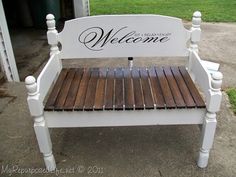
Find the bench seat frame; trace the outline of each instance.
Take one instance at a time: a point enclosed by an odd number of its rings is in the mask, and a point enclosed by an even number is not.
[[[223,75],[218,71],[219,67],[219,64],[201,60],[198,54],[198,47],[197,43],[199,42],[201,30],[200,28],[201,16],[201,12],[195,12],[193,16],[191,29],[186,32],[186,36],[190,41],[190,45],[188,49],[188,64],[187,69],[192,79],[200,88],[204,95],[206,104],[206,108],[198,109],[177,109],[149,110],[115,111],[75,111],[71,112],[63,111],[59,112],[53,111],[48,112],[44,110],[44,100],[49,90],[55,82],[62,68],[61,59],[66,56],[66,52],[59,51],[58,44],[61,37],[55,28],[55,23],[54,16],[50,14],[47,17],[48,33],[47,31],[48,41],[51,46],[50,58],[40,74],[37,80],[32,76],[28,76],[25,81],[28,92],[28,97],[27,99],[31,116],[34,118],[34,128],[40,151],[43,155],[46,168],[50,171],[55,170],[56,166],[54,157],[52,153],[52,144],[48,128],[71,127],[95,127],[118,126],[133,126],[156,125],[172,125],[197,124],[202,125],[202,134],[199,155],[197,165],[202,168],[206,167],[208,163],[209,153],[212,146],[214,137],[217,120],[216,119],[216,114],[219,110],[222,96],[221,89]]]
[[[59,112],[61,111],[45,111],[44,116],[47,123],[48,127],[97,127],[120,126],[132,126],[163,125],[167,125],[190,124],[202,124],[204,120],[204,117],[206,113],[205,109],[192,108],[194,109],[171,109],[149,110],[141,110],[109,111],[78,111],[80,112],[75,111],[71,112],[67,111]]]

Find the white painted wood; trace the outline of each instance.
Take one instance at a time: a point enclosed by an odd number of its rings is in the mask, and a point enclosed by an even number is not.
[[[197,12],[194,12],[192,19],[192,26],[190,30],[190,40],[189,53],[190,51],[189,58],[188,67],[189,71],[190,71],[193,65],[193,60],[192,53],[193,51],[197,53],[198,53],[198,42],[200,41],[201,31],[200,24],[201,26],[201,13],[199,11],[195,11]],[[191,77],[195,82],[195,77],[192,72],[189,72]]]
[[[212,147],[214,139],[215,131],[217,122],[216,118],[216,114],[214,113],[209,113],[209,111],[206,115],[203,125],[202,130],[201,142],[201,146],[199,154],[198,163],[197,163],[200,168],[204,168],[207,166],[209,157],[210,150]]]
[[[89,16],[90,14],[90,9],[89,0],[73,0],[74,10],[74,14],[75,18],[83,17],[85,16]]]
[[[221,89],[222,82],[223,76],[224,75],[220,72],[219,71],[215,72],[211,74],[212,78],[211,84],[212,86],[212,90],[216,92],[220,91]]]
[[[222,93],[220,92],[215,92],[211,90],[210,89],[206,95],[206,106],[208,111],[211,112],[217,112],[221,109],[220,108],[222,97]]]
[[[0,38],[2,41],[0,43],[0,56],[1,66],[2,70],[6,76],[7,80],[9,81],[13,81],[12,75],[9,65],[7,56],[5,48],[3,39],[2,34],[1,32],[0,34]]]
[[[44,160],[47,170],[51,171],[55,170],[56,166],[54,157],[52,153],[52,145],[48,128],[46,124],[45,120],[43,116],[43,105],[41,100],[39,99],[40,93],[38,92],[37,85],[35,78],[32,76],[28,76],[25,80],[26,87],[28,92],[28,96],[27,99],[30,112],[34,120],[34,128],[36,136],[40,150],[41,153],[43,153]]]
[[[118,126],[128,126],[161,125],[165,125],[188,124],[202,124],[206,111],[206,109],[168,109],[164,110],[148,110],[126,111],[94,111],[84,112],[80,111],[68,112],[67,111],[61,112],[45,112],[45,118],[47,122],[48,127],[95,127]]]
[[[41,152],[44,153],[50,153],[52,149],[52,145],[51,140],[47,137],[49,137],[49,132],[45,123],[47,122],[44,121],[40,121],[42,122],[35,122],[34,125],[34,131],[35,129],[37,139],[40,146],[39,147]]]
[[[39,100],[40,93],[38,92],[36,80],[33,76],[29,76],[27,77],[26,77],[25,81],[26,87],[28,91],[28,95],[27,100],[28,103],[31,116],[38,116],[43,114],[43,102]]]
[[[90,1],[89,0],[85,0],[85,6],[86,16],[90,16]]]
[[[37,122],[34,123],[34,128],[36,136],[40,150],[40,151],[43,155],[44,160],[46,167],[48,171],[52,171],[56,169],[56,165],[54,157],[52,153],[52,145],[50,136],[48,128],[44,119],[42,117],[43,121]]]
[[[45,97],[48,92],[48,91],[52,85],[54,81],[57,77],[62,68],[61,61],[58,57],[58,55],[56,54],[52,54],[48,62],[43,69],[38,77],[37,82],[38,87],[38,91],[40,94],[40,100],[43,101]]]
[[[204,60],[201,60],[202,65],[203,65],[208,69],[209,73],[213,73],[219,70],[219,68],[220,64],[218,63],[213,62]]]
[[[39,95],[40,97],[40,94],[36,94],[36,95],[31,96],[27,98],[27,100],[29,107],[30,113],[32,116],[36,116],[42,114],[43,114],[43,102],[41,101]]]
[[[222,93],[221,93],[220,89],[222,82],[223,75],[219,72],[209,72],[209,71],[202,61],[198,55],[196,51],[190,50],[190,60],[191,65],[189,69],[190,74],[198,85],[199,85],[205,96],[206,106],[208,111],[213,113],[219,111],[222,97]],[[216,76],[214,80],[214,77],[211,76]]]
[[[58,39],[62,45],[62,49],[60,53],[61,58],[65,59],[68,58],[90,58],[113,57],[140,57],[163,56],[188,56],[188,50],[186,46],[187,40],[189,40],[190,32],[183,27],[182,20],[177,18],[157,15],[111,15],[107,16],[96,16],[79,18],[67,21],[65,23],[63,31],[58,35]]]
[[[46,16],[47,22],[46,21],[48,28],[47,34],[48,44],[51,46],[50,51],[50,55],[54,54],[59,52],[58,43],[57,36],[58,38],[58,31],[56,29],[56,23],[54,15],[50,14],[49,14]]]
[[[223,76],[221,72],[218,71],[211,74],[212,77],[211,82],[212,89],[208,91],[208,94],[206,94],[206,102],[207,110],[210,112],[214,113],[219,111],[220,109],[221,102],[222,98],[221,88]]]
[[[13,51],[9,33],[8,28],[6,21],[2,0],[0,0],[0,32],[1,30],[0,36],[3,40],[0,47],[1,52],[0,53],[0,59],[4,61],[0,62],[3,63],[4,67],[4,70],[6,74],[8,81],[14,81],[19,82],[19,78],[18,71],[16,66],[15,59]],[[4,51],[6,52],[3,52]]]
[[[192,26],[190,30],[191,34],[190,41],[190,49],[196,51],[194,52],[198,52],[198,42],[200,41],[201,33],[201,27],[200,29],[201,21],[201,13],[199,11],[195,11],[197,12],[194,12],[192,19]]]
[[[4,66],[3,61],[1,57],[2,57],[2,54],[0,54],[0,65],[1,69],[0,67],[0,73],[3,72],[4,72]],[[0,51],[1,53],[1,49],[2,49],[0,44]],[[0,43],[1,43],[1,42],[0,41]]]
[[[216,124],[217,124],[216,115],[215,113],[209,113],[209,111],[206,115],[203,125],[202,132],[203,130],[203,133],[201,137],[201,148],[206,150],[211,148],[213,144],[213,140],[215,132]]]
[[[202,168],[206,167],[208,162],[209,154],[213,141],[216,124],[216,112],[218,111],[221,100],[221,87],[223,75],[218,71],[219,65],[201,60],[198,54],[198,48],[197,43],[200,39],[200,28],[201,16],[200,12],[195,12],[193,16],[193,24],[190,31],[185,29],[180,19],[155,15],[141,15],[101,16],[76,19],[66,22],[65,27],[62,32],[58,34],[55,28],[55,21],[52,15],[47,15],[48,35],[48,40],[51,47],[51,57],[37,79],[37,84],[33,77],[26,77],[26,86],[28,90],[28,102],[31,114],[34,118],[34,124],[36,136],[39,144],[40,150],[43,154],[46,167],[50,170],[56,169],[56,164],[51,149],[51,141],[48,128],[71,127],[95,127],[118,126],[139,126],[158,125],[203,124],[202,132],[201,145],[198,162],[198,166]],[[175,109],[153,110],[117,111],[79,111],[69,112],[64,111],[58,112],[43,112],[43,101],[49,89],[61,70],[61,59],[72,58],[129,57],[156,56],[189,56],[188,72],[200,87],[206,96],[206,103],[207,109]],[[153,43],[154,38],[148,43],[140,43],[135,40],[143,40],[143,37],[151,37],[147,35],[153,35],[156,37],[164,36],[165,42],[159,42]],[[62,45],[62,51],[59,52],[57,45],[60,41]],[[186,43],[190,39],[190,48],[187,50]],[[131,68],[133,63],[129,62]],[[126,35],[125,40],[121,39]]]
[[[202,61],[198,55],[196,51],[190,50],[190,57],[189,57],[191,65],[189,66],[188,70],[194,78],[193,78],[195,82],[199,85],[201,89],[204,93],[205,95],[208,94],[208,90],[212,88],[211,85],[211,76],[207,69],[205,65],[203,65],[201,61]]]
[[[0,63],[1,71],[0,72],[4,72],[4,64],[3,64],[5,60],[6,62],[5,57],[3,60],[2,57],[3,57],[2,52],[4,52],[3,47],[2,43],[3,45],[3,39],[1,30],[1,26],[0,29]]]

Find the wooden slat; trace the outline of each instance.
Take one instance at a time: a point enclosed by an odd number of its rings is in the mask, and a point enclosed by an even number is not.
[[[205,104],[195,85],[192,80],[190,76],[185,68],[186,67],[179,67],[179,69],[182,75],[189,90],[198,108],[205,108]]]
[[[194,108],[196,105],[188,88],[186,85],[184,80],[178,68],[179,67],[171,67],[172,72],[174,76],[180,90],[182,94],[182,96],[185,102],[187,107],[190,108]]]
[[[163,69],[165,74],[170,88],[176,104],[177,108],[182,108],[186,107],[186,105],[183,99],[177,84],[173,75],[171,71],[170,67],[163,67]]]
[[[75,105],[74,106],[74,110],[83,110],[84,103],[86,95],[88,85],[91,73],[91,69],[85,69],[85,70],[82,77],[78,91],[76,97]]]
[[[89,81],[86,95],[84,105],[84,110],[88,111],[92,111],[94,106],[95,94],[96,94],[97,82],[99,74],[99,69],[97,68],[93,68],[91,74],[90,80]]]
[[[77,92],[81,81],[81,79],[83,75],[84,69],[82,68],[78,68],[76,71],[74,78],[72,82],[69,90],[68,93],[63,109],[66,111],[71,111],[73,110],[76,97]]]
[[[62,70],[54,86],[48,99],[44,109],[46,111],[52,111],[54,109],[54,105],[58,95],[63,84],[65,77],[66,79],[67,71],[69,70],[65,69],[62,69]]]
[[[140,77],[139,70],[137,68],[133,68],[132,71],[133,86],[134,92],[135,105],[135,109],[144,109],[144,102],[142,90],[141,86]]]
[[[75,74],[75,69],[70,69],[69,68],[68,73],[62,85],[59,93],[55,103],[54,110],[58,111],[62,111],[63,109],[64,104],[68,94],[69,89]]]
[[[107,75],[107,83],[106,87],[105,102],[105,109],[108,110],[113,110],[113,106],[114,90],[114,69],[110,68],[109,69]]]
[[[125,68],[124,71],[124,91],[125,105],[125,109],[128,110],[133,110],[134,108],[134,96],[133,85],[132,81],[131,72],[129,68]]]
[[[53,88],[45,107],[46,112],[52,110],[59,111],[64,110],[68,111],[77,110],[103,110],[104,108],[107,110],[122,110],[125,108],[126,110],[141,109],[153,109],[155,103],[157,108],[181,108],[185,107],[190,108],[205,108],[205,104],[202,98],[187,71],[184,67],[159,67],[157,68],[150,68],[147,70],[144,68],[139,69],[134,67],[131,71],[129,68],[105,69],[107,68],[79,69],[62,69],[62,70]]]
[[[99,78],[96,91],[95,98],[94,109],[97,110],[103,110],[104,102],[105,92],[106,86],[106,82],[107,68],[100,68],[99,71]]]
[[[155,68],[158,79],[159,80],[163,95],[166,105],[166,108],[175,108],[176,106],[170,89],[166,78],[162,68],[161,67],[157,67]]]
[[[161,109],[165,108],[165,104],[162,91],[161,92],[161,87],[158,79],[156,75],[155,69],[152,67],[153,68],[149,68],[148,73],[149,71],[149,75],[152,91],[153,95],[155,104],[157,109]]]
[[[145,109],[154,109],[154,104],[151,88],[149,81],[148,73],[146,69],[147,68],[140,68],[140,71],[141,81],[143,93],[145,106]]]
[[[123,72],[122,68],[117,68],[115,71],[115,98],[114,96],[115,104],[115,110],[123,110],[124,100],[124,88],[123,90],[124,86],[123,77]]]

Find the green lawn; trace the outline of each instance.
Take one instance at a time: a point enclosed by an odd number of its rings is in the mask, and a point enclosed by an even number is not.
[[[191,20],[192,13],[197,10],[202,11],[203,21],[214,22],[236,22],[236,0],[90,0],[91,15],[110,14],[158,14],[179,17],[186,20]]]
[[[229,89],[225,92],[228,94],[229,98],[232,108],[233,111],[236,116],[236,89],[234,88],[230,88],[232,89]]]

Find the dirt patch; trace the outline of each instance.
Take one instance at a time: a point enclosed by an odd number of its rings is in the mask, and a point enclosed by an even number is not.
[[[0,88],[0,113],[2,113],[2,112],[6,106],[14,101],[17,97],[12,95],[8,94],[6,89],[2,88]]]
[[[2,88],[0,88],[0,98],[8,97],[12,97],[12,96],[8,94],[6,90]]]

